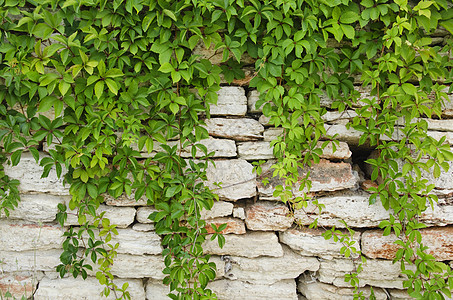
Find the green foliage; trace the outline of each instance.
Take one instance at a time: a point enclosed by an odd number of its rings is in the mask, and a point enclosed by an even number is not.
[[[283,134],[271,143],[278,161],[272,168],[273,175],[284,179],[274,193],[293,210],[305,207],[309,201],[323,208],[308,195],[311,185],[308,175],[300,179],[298,170],[318,162],[325,146],[336,139],[328,136],[322,117],[328,110],[321,106],[320,95],[335,99],[330,109],[341,111],[353,108],[358,115],[349,126],[364,133],[359,142],[376,148],[379,157],[366,161],[375,168],[371,179],[379,181],[379,187],[371,189],[370,203],[380,200],[393,216],[380,224],[386,234],[394,233],[401,238],[397,259],[408,279],[404,282],[412,297],[420,298],[449,296],[453,285],[451,269],[428,254],[421,240],[419,215],[437,200],[426,180],[422,179],[422,170],[433,171],[435,176],[447,170],[453,155],[443,139],[437,141],[427,135],[427,124],[420,117],[440,117],[442,102],[447,99],[444,90],[452,77],[451,48],[453,44],[450,37],[441,44],[434,44],[431,35],[439,27],[453,33],[453,11],[449,0],[409,2],[405,0],[334,0],[200,1],[92,0],[42,1],[0,0],[0,163],[19,164],[23,151],[29,151],[44,169],[43,178],[54,168],[70,187],[71,199],[68,207],[77,212],[79,227],[69,227],[58,272],[86,277],[91,262],[98,264],[96,277],[106,286],[104,294],[114,293],[116,298],[128,298],[127,286],[117,287],[109,270],[117,252],[110,238],[117,230],[98,210],[106,194],[116,198],[125,195],[139,199],[144,198],[159,210],[150,216],[163,239],[166,283],[170,285],[172,299],[203,299],[216,297],[205,285],[215,277],[215,268],[201,248],[207,232],[199,211],[211,208],[216,196],[202,184],[211,155],[199,141],[209,135],[202,125],[216,99],[222,73],[227,83],[244,76],[242,59],[244,52],[257,61],[250,85],[262,94],[257,104],[270,119],[270,124],[283,129]],[[0,209],[7,214],[17,206],[19,181],[8,178],[0,167]],[[357,255],[351,234],[345,234],[334,229],[327,230],[325,237],[341,241],[345,256]],[[223,56],[219,66],[191,54],[199,43]],[[370,98],[362,99],[354,88],[355,78],[364,86],[371,86]],[[346,278],[356,288],[360,266]],[[69,211],[61,205],[57,219],[63,225]],[[212,237],[224,244],[221,225]],[[302,197],[293,197],[296,182],[304,193]],[[41,157],[38,151],[46,144],[50,155]],[[181,157],[181,149],[190,149],[191,159]],[[141,158],[139,151],[145,148],[150,158]],[[179,140],[178,146],[167,145],[168,140]],[[404,269],[413,262],[417,270]]]

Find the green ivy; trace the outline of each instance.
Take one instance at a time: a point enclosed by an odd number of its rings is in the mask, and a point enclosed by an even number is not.
[[[425,226],[417,217],[438,199],[421,172],[433,170],[435,177],[447,170],[453,155],[444,138],[438,141],[427,135],[427,123],[421,117],[441,117],[442,102],[447,100],[445,89],[453,77],[451,57],[452,53],[453,11],[451,0],[394,1],[380,0],[268,0],[264,1],[224,0],[203,1],[91,0],[0,0],[0,163],[18,164],[24,151],[29,151],[44,169],[43,178],[54,168],[70,187],[69,209],[77,211],[79,227],[67,227],[59,274],[86,277],[92,263],[98,264],[97,279],[106,286],[104,294],[114,293],[116,298],[130,298],[126,285],[117,287],[109,270],[119,245],[110,243],[116,227],[97,210],[107,194],[116,198],[124,194],[139,199],[144,198],[159,211],[149,215],[162,239],[166,279],[173,299],[203,299],[216,297],[206,286],[215,276],[215,266],[200,246],[208,236],[200,212],[202,208],[210,209],[217,196],[203,185],[212,155],[199,141],[209,136],[203,125],[211,104],[216,103],[222,77],[229,83],[244,77],[245,53],[255,61],[255,71],[249,84],[262,95],[257,103],[272,126],[282,128],[283,134],[272,143],[277,161],[272,170],[284,183],[273,192],[294,211],[312,202],[322,208],[308,193],[311,185],[308,175],[301,179],[298,170],[319,162],[324,147],[337,141],[326,132],[322,116],[329,110],[355,109],[357,115],[349,126],[364,133],[359,141],[376,149],[379,156],[366,162],[375,167],[371,178],[378,181],[378,187],[371,189],[370,204],[379,200],[391,213],[390,219],[379,224],[386,236],[392,232],[400,237],[396,259],[407,278],[404,284],[411,296],[425,299],[450,297],[453,284],[451,267],[428,256],[419,231]],[[0,168],[0,209],[8,214],[19,202],[18,181],[9,179]],[[325,238],[337,240],[343,244],[342,253],[347,257],[358,254],[351,230],[346,234],[333,228],[326,230]],[[192,54],[197,44],[211,49],[223,57],[219,66]],[[358,298],[363,296],[358,288],[360,265],[346,278],[356,289]],[[372,89],[369,97],[363,100],[353,86],[358,83]],[[63,226],[67,216],[67,208],[60,204],[57,219]],[[323,93],[334,101],[330,108],[322,107],[319,100]],[[432,38],[437,30],[447,31],[440,45]],[[211,237],[224,244],[221,225]],[[293,192],[296,182],[305,196],[295,197]],[[182,158],[180,149],[190,149],[191,159]],[[49,156],[39,156],[42,147],[48,147]],[[139,150],[148,151],[150,158],[141,158]],[[169,146],[169,140],[178,140],[179,145]],[[415,264],[415,271],[406,268],[406,264]]]

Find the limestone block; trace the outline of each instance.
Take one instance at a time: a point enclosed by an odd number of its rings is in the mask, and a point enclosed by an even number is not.
[[[221,199],[233,201],[240,199],[254,197],[256,194],[256,183],[255,174],[253,174],[253,166],[245,160],[240,159],[226,160],[215,161],[215,167],[210,163],[206,172],[208,181],[205,184],[216,193]],[[221,183],[221,188],[218,188],[214,183]]]
[[[229,87],[223,87],[217,92],[218,96],[218,100],[216,105],[211,105],[210,110],[210,115],[221,115],[244,116],[247,111],[247,98],[245,95],[245,90],[241,87],[237,87],[231,86]]]
[[[262,256],[266,256],[279,257],[283,256],[283,252],[282,247],[279,243],[276,234],[272,232],[250,232],[243,235],[225,235],[225,246],[221,249],[218,245],[217,240],[211,241],[208,237],[203,245],[204,253],[218,255],[224,255],[241,256],[251,258]]]
[[[164,300],[171,299],[167,296],[170,292],[169,286],[163,284],[161,281],[157,280],[149,279],[146,284],[146,299],[151,300]]]
[[[271,127],[264,130],[263,135],[264,141],[268,141],[269,142],[277,139],[278,137],[283,136],[283,128],[279,128]]]
[[[240,219],[228,217],[223,217],[219,218],[216,218],[207,220],[206,223],[206,227],[208,234],[212,234],[216,232],[214,230],[211,225],[211,224],[216,226],[217,227],[218,227],[223,224],[227,224],[227,226],[222,232],[222,234],[245,234],[246,232],[244,221]]]
[[[62,178],[58,178],[54,167],[52,168],[47,178],[41,178],[43,171],[43,167],[39,166],[34,159],[31,153],[23,153],[19,164],[13,167],[5,164],[5,174],[20,181],[19,190],[24,193],[37,192],[44,193],[48,193],[56,195],[69,195],[69,186],[63,186],[63,182]],[[40,158],[45,157],[44,153],[40,153]],[[64,169],[62,175],[66,172]]]
[[[352,154],[347,143],[343,142],[339,142],[338,146],[335,144],[336,149],[334,151],[332,143],[328,143],[324,149],[323,150],[323,154],[319,157],[332,160],[342,160],[350,158]],[[317,147],[321,148],[324,142],[322,141],[321,141],[317,143]]]
[[[0,223],[0,251],[15,251],[38,250],[60,249],[64,240],[62,235],[63,231],[61,227],[56,225],[39,224],[31,223],[7,221],[1,220]]]
[[[405,275],[401,274],[400,265],[399,263],[393,264],[392,261],[384,260],[378,260],[368,259],[366,263],[363,266],[362,272],[358,275],[360,288],[367,285],[384,288],[392,288],[403,289],[403,282],[406,278]],[[347,259],[336,259],[334,260],[322,260],[318,274],[319,281],[325,283],[332,284],[338,287],[350,287],[349,283],[344,281],[344,275],[348,274],[354,270],[352,261]],[[407,266],[407,269],[413,269],[413,266]]]
[[[140,200],[135,200],[133,193],[129,198],[127,195],[123,195],[118,198],[114,198],[108,194],[104,194],[105,204],[111,206],[145,206],[147,205],[147,201],[143,196]]]
[[[307,172],[311,172],[309,178],[313,184],[310,192],[317,192],[334,191],[353,188],[358,184],[358,176],[352,169],[351,165],[347,163],[334,163],[327,160],[321,159],[320,163],[316,164],[309,168],[303,169],[299,169],[299,177],[303,177],[306,176]],[[276,177],[273,177],[265,187],[261,181],[257,181],[258,190],[261,200],[273,200],[278,199],[272,195],[276,186],[280,185],[284,182]],[[296,183],[293,189],[294,196],[303,196],[303,192],[299,191],[299,184]],[[264,175],[269,170],[273,162],[270,161],[262,166]]]
[[[443,117],[452,118],[453,116],[453,93],[449,93],[448,95],[448,99],[446,100],[442,106],[442,115]],[[446,89],[442,91],[447,93],[448,89]]]
[[[134,224],[132,227],[133,230],[145,232],[150,231],[154,231],[155,229],[154,224],[146,224],[136,223],[138,224]]]
[[[428,205],[427,210],[422,213],[420,220],[421,221],[429,226],[444,226],[449,224],[453,224],[453,205],[446,205],[439,200],[438,205],[434,204],[433,209]]]
[[[242,159],[249,160],[261,160],[270,159],[274,158],[273,149],[270,145],[270,142],[264,141],[256,141],[254,142],[244,142],[238,144],[238,157]]]
[[[50,271],[54,272],[56,267],[61,263],[59,258],[62,252],[62,249],[54,249],[50,250],[44,250],[34,251],[30,250],[26,251],[0,251],[0,269],[6,272],[27,271]]]
[[[332,125],[326,124],[324,126],[328,135],[332,136],[336,135],[337,140],[345,142],[350,145],[357,145],[359,144],[359,140],[363,133],[352,128],[348,129],[347,129],[345,125],[341,124],[336,124]]]
[[[146,224],[153,223],[153,221],[149,219],[148,218],[149,215],[157,211],[154,207],[150,206],[146,206],[148,207],[141,207],[137,209],[136,217],[138,222]]]
[[[40,281],[38,289],[34,296],[34,300],[94,300],[115,299],[113,292],[107,297],[102,296],[101,293],[105,286],[100,285],[98,280],[93,277],[89,277],[84,281],[80,276],[76,278],[69,277],[69,278],[52,279],[45,277]],[[127,281],[129,284],[128,290],[132,299],[145,299],[145,293],[142,281],[138,279],[114,279],[115,284],[121,287]]]
[[[118,256],[114,259],[114,263],[111,270],[112,274],[120,278],[151,278],[161,280],[166,276],[162,272],[165,267],[162,255],[140,255],[118,254]]]
[[[390,295],[392,300],[411,300],[415,298],[410,297],[406,290],[393,289],[389,289],[386,291],[388,291]]]
[[[273,300],[277,299],[282,300],[297,300],[296,288],[296,284],[294,280],[284,280],[271,284],[255,284],[247,282],[243,282],[236,280],[235,281],[224,279],[210,282],[207,287],[211,289],[216,293],[219,300],[241,299],[254,300]]]
[[[262,106],[258,108],[256,108],[256,102],[259,100],[260,94],[257,90],[252,90],[248,93],[247,97],[248,101],[248,112],[251,113],[258,113],[262,112]]]
[[[333,241],[333,239],[326,240],[321,234],[326,230],[312,229],[304,229],[300,230],[292,229],[279,233],[279,238],[280,242],[287,245],[301,255],[321,257],[327,259],[331,259],[335,257],[343,258],[345,256],[340,253],[340,249],[343,247],[342,243]],[[360,252],[360,232],[355,232],[353,239],[355,242],[354,247]]]
[[[245,211],[243,207],[235,207],[233,210],[233,217],[238,218],[244,220],[245,220]]]
[[[44,275],[42,272],[35,272],[37,273],[29,272],[22,272],[8,273],[0,272],[0,299],[22,299],[23,296],[26,299],[30,299],[33,297],[33,293],[36,289],[38,282]],[[8,291],[12,298],[7,297],[3,298]]]
[[[429,130],[438,131],[453,131],[453,119],[444,119],[440,120],[430,119],[422,119],[425,120],[428,124],[428,128]]]
[[[210,211],[203,208],[201,212],[201,218],[204,219],[209,219],[228,216],[232,214],[234,205],[230,202],[220,201],[216,201]]]
[[[437,140],[439,140],[443,137],[445,136],[446,140],[445,139],[445,143],[448,143],[449,145],[453,145],[453,132],[432,131],[431,130],[427,132],[427,134],[428,136],[433,138]]]
[[[286,279],[292,279],[296,278],[305,271],[317,271],[319,268],[319,263],[317,259],[313,257],[305,257],[297,254],[287,247],[283,246],[284,254],[282,257],[266,257],[250,258],[231,256],[224,256],[225,263],[227,270],[225,277],[229,279],[251,282],[255,283],[270,284]]]
[[[125,228],[127,229],[118,229],[118,235],[112,235],[111,243],[114,244],[119,243],[118,253],[122,253],[138,255],[147,254],[160,254],[162,251],[161,242],[161,238],[153,231],[137,231],[133,229]]]
[[[248,204],[245,209],[246,217],[245,221],[248,229],[250,230],[271,231],[283,231],[291,227],[294,220],[294,216],[290,216],[290,212],[287,206],[282,203],[278,202],[262,201],[257,202]]]
[[[212,118],[206,120],[206,127],[208,131],[209,135],[222,138],[231,139],[238,141],[251,141],[261,139],[263,138],[262,134],[265,128],[257,121],[253,119],[247,119],[243,118],[239,119]]]
[[[21,194],[21,200],[16,208],[10,212],[9,219],[20,219],[28,221],[37,222],[51,222],[55,220],[58,210],[57,205],[69,200],[64,196],[57,196],[46,194]],[[7,217],[3,214],[1,214],[1,218]]]
[[[381,221],[389,218],[389,213],[384,209],[379,201],[369,206],[369,195],[365,194],[339,194],[338,196],[322,197],[318,199],[319,203],[325,205],[320,215],[317,208],[311,204],[305,210],[296,210],[295,214],[296,222],[302,225],[310,225],[317,217],[319,226],[323,226],[330,227],[335,226],[338,228],[344,228],[345,226],[339,220],[344,220],[351,227],[377,227]]]
[[[341,123],[340,124],[344,123],[344,121],[348,121],[353,119],[353,118],[357,116],[357,113],[353,110],[346,110],[342,112],[334,111],[327,111],[326,114],[325,114],[321,116],[324,121],[327,122],[335,124]]]
[[[322,283],[312,279],[307,276],[302,276],[298,281],[297,288],[298,286],[298,291],[302,293],[307,299],[314,300],[323,300],[327,299],[332,300],[340,300],[353,299],[354,295],[354,288],[343,288],[337,287],[333,285]],[[374,295],[376,300],[388,300],[387,295],[383,289],[377,288],[373,288]],[[365,299],[369,299],[371,292],[370,287],[364,287],[360,289]]]
[[[422,236],[423,245],[430,248],[425,252],[434,256],[439,261],[453,260],[453,227],[434,227],[419,230]],[[371,258],[380,258],[392,260],[395,256],[396,251],[400,248],[393,243],[398,239],[394,234],[387,236],[383,236],[383,231],[379,230],[373,230],[369,231],[365,231],[362,236],[362,244],[363,254]]]
[[[111,223],[117,225],[117,228],[125,228],[134,222],[135,219],[136,209],[132,207],[125,207],[109,206],[101,204],[97,210],[98,213],[105,212],[104,217],[109,219]],[[74,211],[69,211],[67,219],[64,225],[79,225],[78,218],[76,214],[76,210],[72,210]],[[87,216],[87,220],[91,222],[94,219],[90,216]]]

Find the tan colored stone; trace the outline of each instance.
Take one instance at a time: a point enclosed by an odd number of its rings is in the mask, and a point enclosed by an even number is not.
[[[273,149],[270,145],[270,142],[264,141],[256,141],[254,142],[243,142],[238,144],[238,157],[242,159],[249,160],[261,160],[270,159],[274,158]]]
[[[343,142],[339,142],[339,145],[335,144],[335,152],[333,145],[329,142],[323,150],[323,154],[319,157],[334,160],[344,160],[350,158],[352,154],[347,143]],[[317,143],[317,147],[321,148],[324,142],[322,141],[321,141]]]
[[[65,203],[67,196],[57,196],[46,194],[20,194],[21,200],[18,205],[14,210],[10,211],[9,219],[20,219],[33,222],[51,222],[55,220],[58,210],[57,205],[61,203]],[[1,218],[5,218],[5,215],[1,213]]]
[[[223,87],[217,92],[218,96],[218,100],[216,105],[210,105],[210,115],[216,115],[245,116],[247,109],[247,98],[245,95],[245,90],[241,87],[237,87],[232,86],[228,87]]]
[[[219,280],[208,283],[208,288],[212,289],[216,293],[219,300],[239,299],[256,300],[297,300],[296,285],[294,280],[284,280],[271,284],[255,284],[247,282],[243,282],[236,280]]]
[[[114,259],[114,263],[111,270],[112,274],[120,278],[149,278],[161,280],[166,276],[162,272],[165,267],[162,255],[138,255],[122,254],[118,254],[118,256]]]
[[[321,116],[324,121],[327,122],[335,124],[342,123],[340,122],[351,120],[358,115],[357,114],[354,110],[346,110],[342,112],[334,111],[327,111],[326,114],[325,114]]]
[[[23,299],[22,297],[29,299],[33,298],[33,293],[36,289],[38,282],[43,276],[43,272],[38,272],[34,274],[31,272],[24,272],[6,273],[0,272],[0,299]],[[11,296],[6,297],[7,293]]]
[[[206,172],[208,181],[205,184],[218,195],[222,199],[231,201],[235,201],[241,199],[254,197],[256,194],[256,182],[255,175],[253,172],[253,166],[245,160],[237,159],[233,160],[223,160],[215,161],[215,167],[210,163]],[[214,183],[221,183],[221,188],[217,187]]]
[[[412,300],[415,298],[410,297],[406,290],[392,289],[388,289],[387,291],[389,292],[391,299],[392,300]]]
[[[208,237],[203,245],[204,253],[218,255],[228,255],[248,257],[250,258],[262,256],[266,256],[279,257],[283,256],[282,246],[278,242],[277,236],[272,232],[250,232],[243,235],[225,235],[225,244],[223,248],[219,248],[217,240],[211,241]]]
[[[114,245],[118,242],[119,246],[117,250],[118,253],[132,254],[136,255],[149,254],[160,254],[162,251],[161,242],[161,238],[153,231],[139,231],[132,229],[127,228],[125,229],[118,229],[118,235],[112,235],[112,239],[110,243]]]
[[[263,135],[264,141],[270,142],[277,139],[278,137],[283,136],[283,128],[279,128],[271,127],[264,130]],[[261,116],[260,119],[261,121]]]
[[[231,139],[238,141],[252,141],[264,138],[263,137],[262,134],[265,128],[257,121],[253,119],[247,119],[243,118],[239,119],[212,118],[211,118],[206,120],[206,127],[210,135],[216,137]]]
[[[220,218],[216,218],[207,220],[205,229],[206,228],[208,232],[208,234],[212,234],[216,232],[214,230],[211,225],[211,224],[216,226],[217,227],[221,226],[223,224],[227,224],[227,227],[220,233],[225,234],[245,234],[246,232],[244,221],[240,220],[241,219],[231,218],[222,217]]]
[[[149,279],[146,284],[146,299],[151,300],[164,300],[171,299],[167,296],[170,292],[169,286],[165,285],[159,280],[157,280]]]
[[[59,258],[62,252],[62,249],[54,249],[50,250],[44,250],[34,251],[30,250],[26,251],[0,251],[0,270],[7,272],[26,271],[50,271],[55,272],[55,268],[61,263]]]
[[[63,231],[60,226],[43,224],[28,223],[16,221],[17,222],[10,222],[2,220],[0,223],[0,251],[15,251],[38,250],[61,249],[64,238],[62,237]]]
[[[247,97],[248,101],[248,112],[251,113],[258,113],[262,112],[262,105],[260,108],[256,108],[256,102],[259,100],[260,94],[257,90],[250,90]]]
[[[132,227],[133,230],[145,232],[150,231],[154,231],[155,229],[155,228],[154,224],[148,224],[136,223],[138,224],[134,224]]]
[[[246,217],[245,221],[248,229],[250,230],[269,231],[283,231],[291,227],[294,221],[294,217],[290,215],[290,212],[287,206],[282,203],[278,202],[263,201],[259,201],[255,203],[249,203],[245,209]]]
[[[153,223],[153,221],[149,219],[148,218],[149,215],[157,211],[153,206],[149,206],[145,207],[141,207],[137,209],[136,217],[138,222],[142,223],[147,224]]]
[[[105,212],[104,217],[110,220],[111,224],[115,224],[119,228],[125,228],[134,222],[135,219],[136,209],[132,207],[125,207],[109,206],[101,204],[97,210],[98,213]],[[68,216],[65,225],[80,225],[78,222],[78,218],[76,214],[76,210],[68,211]],[[93,221],[93,217],[87,215],[87,221],[91,222]]]
[[[233,217],[238,218],[244,220],[245,220],[246,216],[245,218],[245,211],[243,207],[235,207],[233,210]]]
[[[345,142],[350,145],[355,145],[355,146],[359,144],[359,140],[363,133],[352,128],[348,129],[344,124],[336,124],[332,125],[326,124],[324,126],[326,130],[326,134],[327,134],[331,136],[336,136],[337,140]]]
[[[204,219],[209,219],[228,216],[232,214],[234,205],[230,202],[220,201],[216,201],[210,211],[203,208],[201,212],[201,218]]]
[[[343,246],[341,242],[335,242],[332,238],[327,240],[321,235],[326,231],[319,229],[303,229],[299,230],[295,229],[292,229],[279,233],[279,238],[280,242],[287,245],[301,255],[321,257],[325,259],[331,259],[335,257],[344,258],[340,251]],[[360,252],[360,232],[356,232],[352,240],[355,241],[354,247]]]

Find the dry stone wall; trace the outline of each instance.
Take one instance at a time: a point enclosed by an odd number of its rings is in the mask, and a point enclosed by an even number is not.
[[[220,197],[211,211],[202,211],[208,224],[228,224],[224,231],[226,243],[222,250],[208,239],[203,248],[217,265],[217,279],[208,285],[222,299],[352,299],[353,291],[344,280],[344,275],[353,270],[353,262],[341,256],[339,244],[322,237],[322,229],[312,230],[307,227],[316,217],[321,227],[345,227],[340,221],[345,220],[356,232],[354,239],[368,260],[359,278],[363,293],[369,296],[372,286],[377,299],[409,299],[402,286],[404,277],[400,272],[400,266],[392,264],[395,251],[394,236],[383,237],[377,225],[390,215],[379,203],[369,205],[365,187],[373,185],[362,163],[371,153],[370,149],[356,147],[361,133],[346,129],[345,122],[356,114],[351,110],[341,114],[330,112],[324,116],[329,135],[337,134],[341,142],[336,151],[326,147],[320,163],[309,170],[299,170],[301,177],[310,171],[313,196],[326,207],[320,212],[312,205],[291,215],[287,206],[273,197],[273,189],[280,182],[274,178],[265,186],[253,172],[252,160],[267,160],[264,170],[272,164],[273,153],[269,142],[282,132],[278,129],[268,127],[267,120],[255,106],[258,96],[257,92],[231,86],[220,89],[218,104],[211,107],[212,118],[205,123],[211,138],[201,142],[214,154],[216,166],[208,169],[208,184]],[[18,298],[24,295],[38,300],[51,299],[103,299],[100,295],[102,289],[92,271],[87,280],[58,277],[54,269],[58,264],[63,242],[62,229],[55,220],[58,203],[68,203],[70,193],[53,171],[46,179],[40,178],[42,169],[34,161],[32,156],[26,153],[17,167],[6,167],[6,174],[21,181],[22,202],[9,218],[0,217],[0,289],[3,294],[8,291]],[[160,239],[148,217],[155,209],[146,205],[146,201],[125,197],[114,199],[108,197],[100,209],[120,229],[112,241],[120,243],[112,271],[118,284],[128,281],[132,299],[167,299],[168,288],[161,283],[163,263]],[[439,203],[426,211],[422,218],[429,226],[421,232],[431,252],[439,261],[453,261],[453,174],[451,170],[435,180],[436,192],[440,197]],[[430,135],[435,137],[446,136],[448,141],[453,145],[453,119],[428,120]],[[446,103],[444,117],[453,118],[451,103]],[[77,217],[69,213],[67,224],[77,226]],[[216,187],[215,182],[222,182],[222,188]],[[329,99],[324,99],[323,103],[329,106]]]

